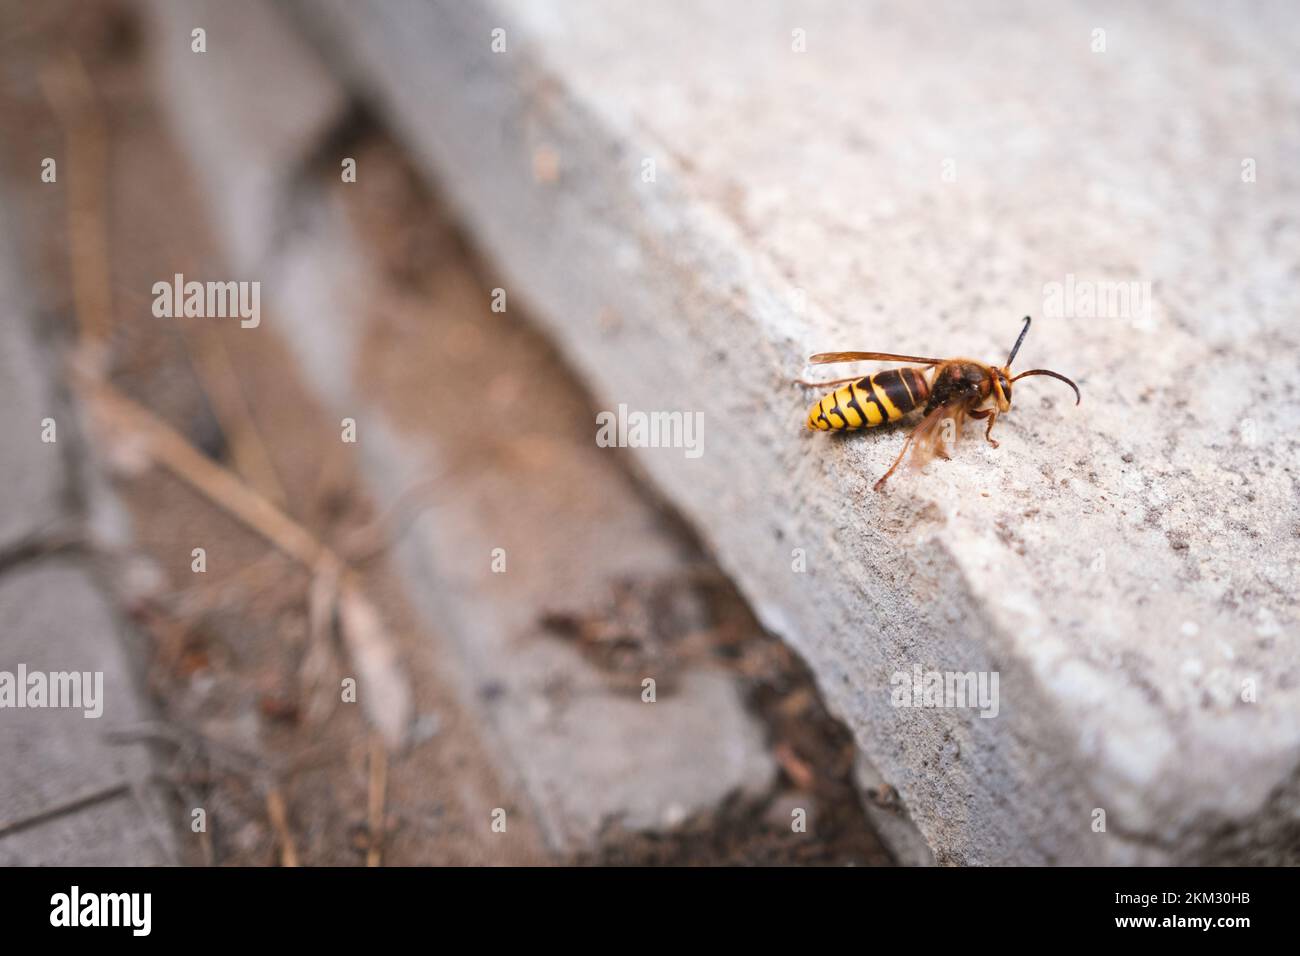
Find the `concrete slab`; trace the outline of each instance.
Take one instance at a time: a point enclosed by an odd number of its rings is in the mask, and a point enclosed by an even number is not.
[[[39,813],[68,800],[123,782],[142,784],[149,772],[138,747],[110,744],[108,734],[140,723],[146,715],[121,646],[121,634],[111,608],[86,571],[71,561],[61,559],[25,564],[0,576],[0,619],[4,625],[0,643],[0,672],[15,676],[22,665],[29,675],[62,672],[102,675],[101,717],[86,717],[84,708],[61,709],[0,707],[0,763],[11,770],[0,777],[0,822],[7,823]]]
[[[160,846],[159,833],[149,828],[146,812],[128,795],[83,809],[74,814],[64,815],[0,839],[0,866],[159,866],[175,862],[172,853]]]
[[[63,455],[68,442],[75,440],[51,385],[49,358],[37,348],[30,319],[31,305],[26,299],[22,284],[16,281],[22,270],[15,244],[7,229],[0,228],[0,433],[4,451],[0,456],[0,488],[4,489],[3,503],[0,507],[0,553],[23,542],[58,531],[67,490],[68,473]],[[46,419],[53,420],[55,442],[44,441]]]

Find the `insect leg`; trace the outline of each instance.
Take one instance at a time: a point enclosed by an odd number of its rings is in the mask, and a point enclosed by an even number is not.
[[[958,432],[966,414],[966,405],[960,400],[941,405],[928,412],[909,434],[899,455],[889,469],[873,487],[875,491],[880,491],[888,479],[901,463],[909,449],[914,443],[913,456],[920,455],[922,464],[934,453],[947,458],[946,450],[942,448],[942,438],[936,433],[945,420],[951,420]]]
[[[995,448],[999,448],[999,442],[991,438],[991,431],[998,417],[998,413],[996,409],[988,409],[983,411],[972,411],[970,414],[972,418],[981,419],[988,418],[988,424],[986,428],[986,440]]]
[[[998,415],[997,411],[991,410],[987,427],[986,428],[986,439],[995,449],[999,447],[999,442],[991,438],[991,431],[997,419]]]
[[[894,462],[887,471],[873,486],[874,491],[880,492],[888,479],[897,468],[902,461],[910,445],[925,422],[925,420],[914,428],[909,434],[903,446]]]

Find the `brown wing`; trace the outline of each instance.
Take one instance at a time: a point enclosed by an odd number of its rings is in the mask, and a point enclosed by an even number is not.
[[[870,360],[896,361],[910,363],[917,363],[928,366],[942,364],[946,359],[930,358],[891,353],[847,351],[843,352],[829,352],[816,354],[810,357],[809,364],[825,364],[842,362]]]
[[[911,460],[913,467],[922,468],[936,456],[948,460],[948,443],[956,445],[969,413],[981,400],[977,397],[969,397],[952,401],[935,409],[918,424],[913,440]]]
[[[908,436],[899,454],[889,469],[873,486],[875,491],[880,491],[911,449],[911,462],[914,468],[921,468],[936,456],[948,459],[946,442],[950,439],[955,446],[969,412],[974,409],[980,400],[976,395],[951,401],[932,410],[919,422]]]

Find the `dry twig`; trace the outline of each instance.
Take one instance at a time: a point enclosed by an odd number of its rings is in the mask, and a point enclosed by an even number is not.
[[[337,608],[340,631],[364,692],[361,702],[372,723],[383,733],[390,746],[396,747],[403,743],[412,708],[411,691],[403,673],[396,648],[376,609],[364,594],[356,578],[337,555],[305,529],[226,470],[193,448],[184,438],[150,412],[105,383],[83,376],[79,383],[84,394],[108,427],[127,430],[142,442],[142,450],[152,459],[311,571],[338,568]]]
[[[298,867],[299,863],[295,844],[287,820],[287,812],[283,796],[278,787],[273,786],[266,792],[266,804],[269,819],[278,839],[281,850],[281,865],[285,867]]]
[[[376,867],[381,864],[385,827],[384,823],[387,780],[387,754],[381,739],[376,735],[372,735],[371,742],[369,767],[370,771],[369,800],[369,845],[367,855],[367,867]]]

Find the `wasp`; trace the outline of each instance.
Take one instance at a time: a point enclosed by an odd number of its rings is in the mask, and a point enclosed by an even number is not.
[[[1047,369],[1034,369],[1012,376],[1010,368],[1031,326],[1028,315],[1005,363],[1000,368],[967,358],[940,359],[881,352],[831,352],[812,355],[808,364],[825,364],[869,360],[905,362],[920,365],[921,369],[907,367],[891,369],[860,378],[854,377],[822,382],[798,382],[807,386],[839,386],[809,408],[807,428],[822,431],[851,431],[897,421],[916,409],[924,407],[924,415],[908,436],[896,460],[872,488],[880,492],[911,446],[915,464],[923,465],[935,456],[948,460],[946,440],[955,440],[967,418],[986,420],[985,438],[995,449],[999,443],[990,436],[998,415],[1010,410],[1013,383],[1029,376],[1048,376],[1064,382],[1074,390],[1077,405],[1082,401],[1077,384],[1064,375]]]

